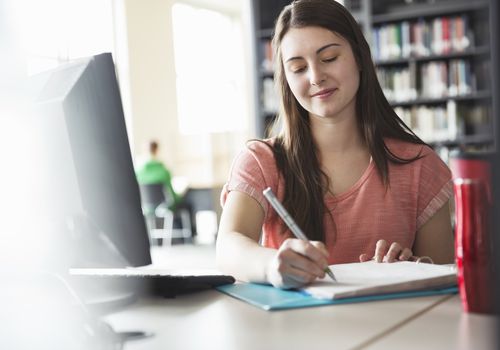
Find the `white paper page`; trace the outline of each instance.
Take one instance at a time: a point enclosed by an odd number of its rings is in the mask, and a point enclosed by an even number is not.
[[[377,263],[372,261],[361,263],[331,265],[330,267],[335,275],[337,282],[333,282],[328,276],[304,288],[306,292],[316,297],[322,298],[335,299],[347,297],[377,294],[422,289],[433,287],[446,286],[452,285],[456,283],[456,270],[453,265],[437,265],[411,262]]]

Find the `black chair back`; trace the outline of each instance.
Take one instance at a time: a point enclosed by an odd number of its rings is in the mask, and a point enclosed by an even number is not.
[[[167,203],[167,199],[165,194],[164,185],[162,184],[141,184],[140,187],[141,203],[142,201],[143,206],[146,206],[150,208],[154,208],[158,207],[161,203]]]

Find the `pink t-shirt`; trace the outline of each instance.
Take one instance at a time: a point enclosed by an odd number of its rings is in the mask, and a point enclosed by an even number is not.
[[[324,198],[326,208],[333,215],[336,231],[328,214],[324,216],[325,242],[330,254],[329,264],[357,262],[361,253],[374,253],[376,241],[383,239],[390,243],[397,242],[404,247],[413,247],[416,232],[451,198],[453,191],[450,170],[431,148],[424,146],[386,138],[385,143],[393,153],[403,158],[412,158],[421,152],[422,158],[407,164],[399,165],[388,162],[390,186],[387,191],[372,161],[359,180],[346,192],[334,196],[327,194]],[[221,193],[222,205],[228,192],[236,190],[245,193],[255,199],[263,208],[265,215],[262,231],[262,244],[267,247],[278,248],[285,239],[292,236],[288,230],[282,235],[282,222],[275,211],[268,203],[262,193],[265,188],[270,187],[281,202],[284,196],[284,180],[278,171],[272,150],[261,142],[253,142],[234,159],[229,180]]]

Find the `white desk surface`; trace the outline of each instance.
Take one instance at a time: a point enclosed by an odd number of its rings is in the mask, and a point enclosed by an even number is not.
[[[180,296],[175,299],[154,299],[144,300],[122,312],[113,315],[107,319],[117,331],[138,330],[152,332],[156,335],[152,338],[128,343],[125,350],[152,349],[217,349],[222,350],[291,349],[317,349],[321,348],[352,349],[373,339],[411,318],[423,310],[431,307],[446,297],[438,296],[344,305],[338,305],[270,312],[262,310],[216,291],[206,291],[189,295]]]
[[[174,299],[152,298],[144,299],[122,311],[108,316],[107,320],[116,331],[139,330],[153,332],[153,337],[127,343],[124,350],[189,349],[243,350],[288,349],[404,349],[493,349],[494,318],[485,316],[462,313],[459,297],[447,295],[317,307],[279,311],[265,311],[213,290],[179,296]],[[196,253],[197,248],[185,247],[173,247],[160,252],[160,256],[174,258],[179,264],[179,259]],[[212,267],[213,251],[206,247],[201,249],[202,260],[194,264],[191,256],[191,266]]]
[[[499,349],[500,331],[500,323],[494,317],[487,315],[462,312],[460,297],[456,295],[441,303],[419,317],[397,329],[366,348],[372,350],[380,349],[384,350],[393,349],[404,344],[404,350],[438,349],[443,350],[447,349],[460,350],[470,349],[493,350]]]

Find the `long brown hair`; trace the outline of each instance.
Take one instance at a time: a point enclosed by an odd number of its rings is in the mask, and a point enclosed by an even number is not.
[[[345,8],[334,0],[296,0],[284,8],[278,18],[276,23],[273,40],[276,62],[275,81],[280,99],[280,110],[277,123],[280,127],[273,146],[273,151],[278,167],[285,181],[284,205],[310,239],[325,242],[323,221],[325,212],[324,197],[329,187],[329,178],[321,169],[310,127],[309,114],[298,102],[290,89],[285,76],[280,47],[281,41],[290,28],[299,28],[311,26],[321,27],[336,33],[349,42],[360,71],[360,82],[356,97],[356,112],[359,131],[372,157],[374,163],[385,185],[389,186],[388,162],[404,164],[419,158],[420,154],[410,159],[402,159],[390,151],[384,142],[384,138],[393,138],[419,144],[425,144],[404,123],[396,114],[385,97],[379,84],[368,44],[357,22]]]

